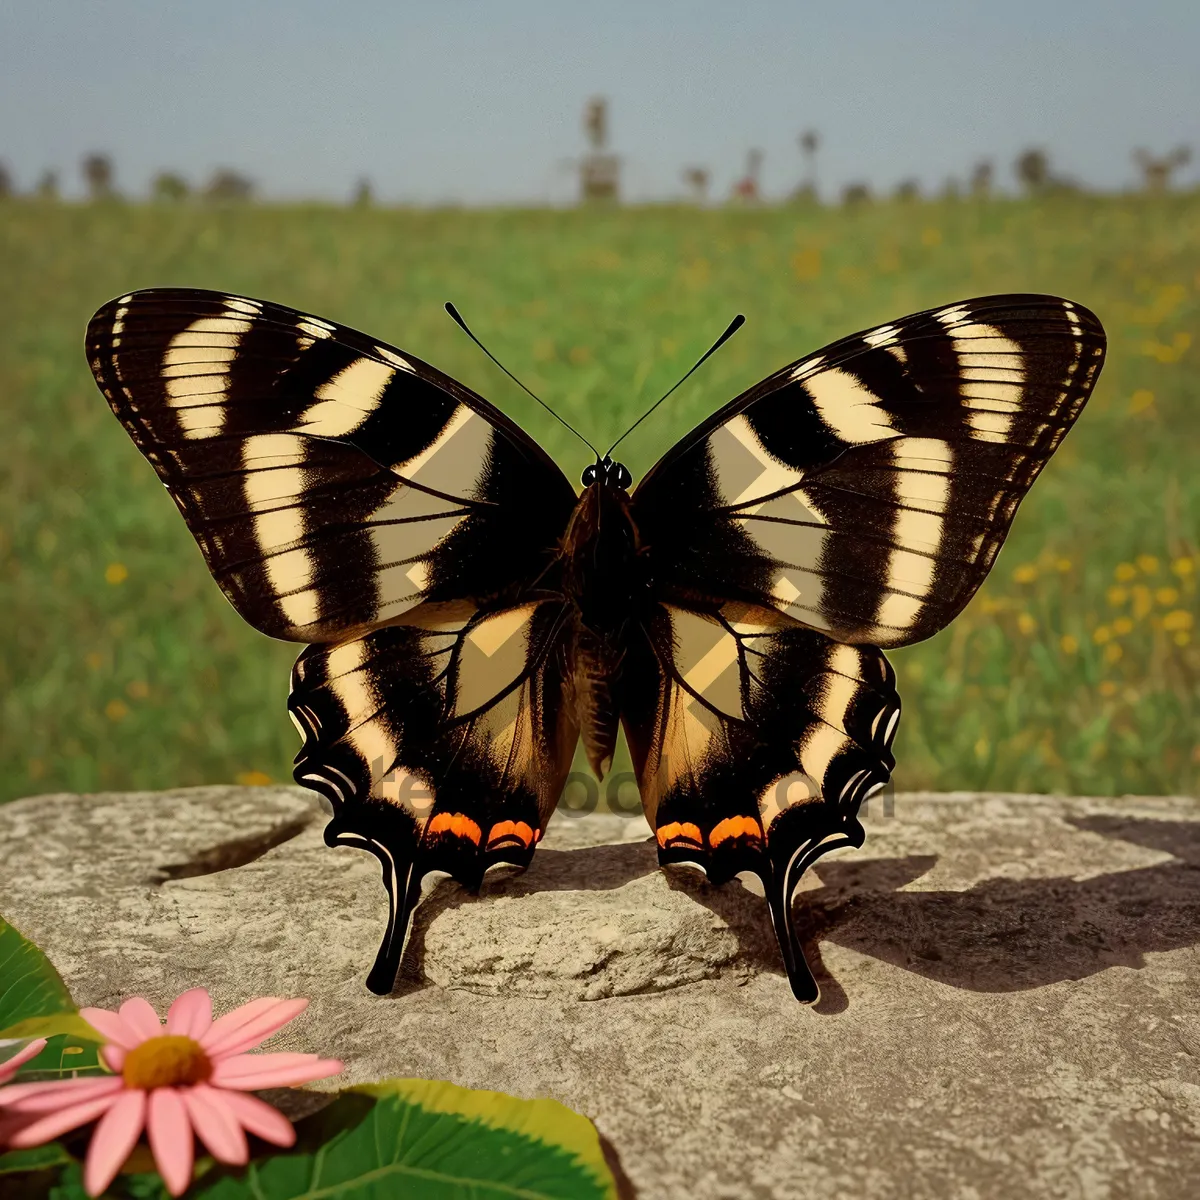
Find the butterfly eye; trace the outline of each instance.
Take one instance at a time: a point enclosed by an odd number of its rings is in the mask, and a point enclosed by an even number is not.
[[[627,489],[633,482],[631,473],[623,464],[617,463],[614,469],[614,477],[616,485],[622,489]]]
[[[586,466],[582,474],[581,482],[584,487],[592,486],[596,480],[596,466],[594,464]]]

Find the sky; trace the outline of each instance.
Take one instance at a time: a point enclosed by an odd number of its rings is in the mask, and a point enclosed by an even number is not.
[[[754,146],[764,151],[763,194],[785,196],[803,175],[797,135],[806,128],[819,130],[818,184],[826,197],[857,180],[883,191],[910,177],[932,191],[989,157],[1002,185],[1012,186],[1011,162],[1026,146],[1043,146],[1058,173],[1107,190],[1134,185],[1133,147],[1160,153],[1190,141],[1196,155],[1179,180],[1200,181],[1200,0],[836,0],[721,0],[593,0],[441,0],[423,5],[394,0],[203,0],[0,0],[0,158],[21,189],[55,168],[67,195],[81,191],[79,161],[90,150],[111,154],[122,191],[143,193],[157,170],[172,169],[197,183],[224,166],[249,176],[264,197],[346,199],[364,175],[381,201],[422,204],[569,203],[576,196],[575,165],[585,146],[580,114],[589,96],[609,98],[612,149],[622,157],[622,193],[629,200],[665,200],[683,194],[682,168],[707,167],[714,197],[725,197]]]

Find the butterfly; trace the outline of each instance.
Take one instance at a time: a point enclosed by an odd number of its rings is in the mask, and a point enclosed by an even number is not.
[[[598,452],[576,488],[532,437],[481,396],[414,356],[351,329],[280,305],[206,290],[148,289],[119,297],[98,310],[86,333],[87,360],[114,413],[168,488],[219,587],[243,618],[266,635],[307,644],[293,667],[288,710],[303,739],[294,776],[333,806],[324,841],[376,854],[388,897],[386,931],[366,985],[380,995],[393,990],[411,918],[429,872],[444,872],[473,889],[494,864],[527,866],[560,797],[580,739],[593,770],[603,777],[623,726],[660,864],[692,863],[717,884],[748,871],[760,876],[791,988],[801,1002],[818,998],[792,905],[801,876],[825,852],[864,843],[859,806],[890,779],[900,702],[885,651],[937,633],[963,609],[990,570],[1021,500],[1082,409],[1104,360],[1105,336],[1097,317],[1077,303],[1042,295],[993,295],[922,312],[840,340],[775,372],[697,426],[634,485],[627,467]]]

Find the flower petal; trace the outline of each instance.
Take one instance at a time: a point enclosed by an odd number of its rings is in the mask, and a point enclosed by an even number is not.
[[[234,1165],[244,1165],[249,1159],[248,1144],[241,1126],[231,1109],[224,1105],[224,1093],[206,1085],[200,1084],[183,1090],[181,1094],[197,1135],[217,1160]]]
[[[251,1049],[300,1014],[308,1006],[308,1000],[301,998],[294,999],[262,998],[235,1009],[216,1021],[206,1037],[201,1040],[202,1048],[212,1057],[222,1057]]]
[[[107,1110],[124,1089],[120,1088],[116,1093],[109,1093],[96,1098],[69,1105],[37,1119],[24,1126],[9,1137],[8,1145],[14,1148],[29,1148],[51,1140],[70,1130],[93,1120]]]
[[[91,1136],[84,1172],[84,1187],[90,1196],[97,1196],[105,1190],[133,1149],[143,1128],[147,1106],[145,1090],[129,1089],[117,1098],[99,1122]]]
[[[294,1144],[296,1136],[292,1123],[277,1109],[257,1097],[239,1091],[225,1090],[221,1092],[223,1103],[247,1131],[273,1144],[287,1147]]]
[[[133,1049],[142,1039],[130,1025],[119,1015],[109,1010],[91,1007],[80,1008],[80,1016],[107,1040],[126,1050]]]
[[[111,1076],[35,1082],[13,1085],[0,1092],[0,1112],[18,1114],[48,1112],[65,1105],[81,1103],[103,1095],[113,1094],[124,1090],[124,1080]]]
[[[19,1067],[36,1056],[46,1046],[46,1038],[36,1038],[20,1049],[17,1053],[0,1063],[0,1083],[14,1075]]]
[[[136,996],[125,1001],[120,1007],[119,1014],[125,1022],[138,1036],[138,1043],[153,1037],[162,1035],[162,1024],[156,1011],[144,997]]]
[[[194,1145],[192,1128],[181,1096],[174,1087],[158,1087],[150,1093],[146,1123],[151,1150],[160,1173],[173,1197],[180,1195],[190,1185],[194,1158]]]
[[[185,991],[171,1004],[167,1019],[167,1032],[174,1035],[187,1036],[197,1040],[208,1030],[212,1023],[212,1001],[208,992],[203,986]]]
[[[123,1068],[127,1051],[114,1044],[106,1044],[101,1048],[100,1055],[108,1067],[114,1072],[120,1073]]]
[[[344,1065],[340,1060],[322,1059],[314,1054],[286,1053],[242,1055],[215,1063],[210,1082],[213,1086],[249,1090],[281,1086],[290,1086],[336,1075],[342,1071]]]

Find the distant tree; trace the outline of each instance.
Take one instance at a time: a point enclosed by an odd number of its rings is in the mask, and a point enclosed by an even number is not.
[[[189,185],[183,177],[176,173],[167,171],[158,173],[153,180],[151,188],[152,197],[155,201],[167,203],[177,203],[186,199],[189,195],[191,190]]]
[[[619,199],[620,157],[607,151],[609,130],[608,125],[608,103],[605,97],[592,97],[586,104],[583,117],[583,126],[590,150],[579,162],[580,192],[581,200],[586,204],[616,204]]]
[[[763,159],[763,152],[759,149],[751,149],[747,155],[747,166],[745,175],[734,183],[732,194],[732,199],[743,204],[757,204],[761,198],[760,189],[760,178]]]
[[[912,202],[920,199],[920,184],[915,178],[908,178],[900,182],[895,189],[894,194],[895,199],[902,202]]]
[[[600,152],[607,147],[608,135],[607,98],[602,97],[593,97],[587,102],[584,112],[584,128],[589,144],[593,151]]]
[[[114,197],[114,172],[111,157],[101,153],[92,153],[83,158],[82,171],[90,198],[94,201],[104,201]]]
[[[820,144],[820,135],[816,130],[810,129],[801,133],[797,139],[805,164],[805,177],[797,191],[796,198],[808,198],[815,199],[817,195],[817,178],[816,157]]]
[[[1191,157],[1190,147],[1181,144],[1168,154],[1161,157],[1154,157],[1146,150],[1139,148],[1133,152],[1134,160],[1142,171],[1145,191],[1152,194],[1164,193],[1170,186],[1171,177],[1175,170],[1187,164]]]
[[[1033,195],[1046,191],[1052,182],[1047,154],[1041,148],[1030,148],[1023,152],[1014,163],[1014,171],[1022,186]]]
[[[40,200],[49,202],[59,200],[59,180],[57,172],[51,169],[47,169],[43,172],[35,186],[34,195]]]
[[[687,167],[682,173],[682,178],[690,193],[692,201],[699,205],[703,205],[707,199],[710,177],[708,169],[701,167]]]
[[[858,207],[869,203],[871,199],[870,187],[865,182],[846,184],[842,191],[842,204],[847,207]]]
[[[991,160],[980,160],[973,168],[970,179],[970,190],[972,195],[977,198],[985,198],[991,194],[993,183],[994,168]]]
[[[374,197],[372,185],[369,179],[362,176],[357,182],[352,200],[353,206],[357,208],[368,208],[374,205]]]
[[[0,161],[0,200],[6,199],[10,197],[14,194],[15,189],[12,176],[6,164]]]
[[[226,168],[216,170],[204,190],[204,197],[210,201],[220,203],[230,203],[247,202],[253,197],[254,183],[239,172]]]
[[[959,180],[954,177],[948,177],[943,183],[940,195],[943,200],[956,200],[960,198],[961,194],[961,186]]]

